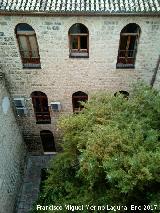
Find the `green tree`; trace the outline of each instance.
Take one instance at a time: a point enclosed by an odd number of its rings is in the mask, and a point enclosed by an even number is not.
[[[130,212],[130,205],[156,205],[160,205],[160,110],[160,97],[159,92],[143,84],[140,84],[135,86],[128,100],[121,95],[115,96],[105,93],[97,94],[90,99],[81,113],[67,116],[60,119],[59,125],[62,131],[63,137],[63,152],[58,154],[51,163],[51,167],[49,171],[49,175],[43,190],[40,195],[38,203],[42,205],[47,205],[51,204],[58,205],[68,204],[75,205],[121,205],[129,207],[127,212]],[[89,212],[91,211],[85,209],[81,212]],[[102,212],[115,212],[111,210]],[[63,208],[63,213],[68,212]],[[91,212],[101,212],[96,210]],[[157,212],[155,209],[151,212]],[[123,212],[122,208],[119,212]],[[150,206],[154,209],[156,207]]]

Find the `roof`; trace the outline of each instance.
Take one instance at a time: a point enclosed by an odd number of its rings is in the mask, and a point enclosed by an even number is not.
[[[0,12],[2,13],[6,12],[10,13],[11,12],[32,13],[37,13],[35,12],[44,13],[57,13],[74,14],[72,13],[81,14],[116,14],[151,14],[160,14],[160,0],[0,0]]]

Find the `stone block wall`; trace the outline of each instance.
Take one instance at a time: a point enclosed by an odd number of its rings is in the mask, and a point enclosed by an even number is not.
[[[10,97],[5,85],[4,76],[0,71],[0,213],[12,213],[14,210],[17,197],[21,184],[24,167],[24,161],[26,154],[26,147],[22,136],[18,126],[12,109],[12,105]]]
[[[40,130],[48,130],[52,131],[56,141],[56,145],[58,148],[58,133],[56,123],[60,114],[67,113],[72,113],[72,94],[77,91],[81,91],[88,93],[89,97],[94,92],[102,90],[111,91],[113,94],[120,90],[130,91],[132,83],[140,79],[148,83],[150,82],[158,58],[160,47],[160,17],[142,16],[107,16],[103,17],[99,16],[92,17],[82,16],[56,16],[20,16],[1,16],[0,23],[0,55],[2,68],[5,72],[8,81],[12,98],[17,97],[25,97],[27,106],[29,111],[28,116],[22,118],[18,118],[20,127],[21,127],[30,151],[34,153],[43,153],[43,149],[41,144],[40,135]],[[39,47],[41,65],[41,69],[23,69],[20,55],[14,30],[18,23],[26,23],[32,26],[36,33]],[[117,56],[118,52],[120,35],[121,30],[129,23],[135,23],[140,26],[141,32],[136,60],[135,69],[116,69]],[[43,92],[47,95],[49,103],[53,101],[60,101],[62,105],[62,109],[61,113],[51,113],[52,124],[36,124],[32,103],[30,96],[33,91],[39,91]],[[69,43],[68,32],[70,27],[76,23],[82,23],[89,29],[89,58],[69,58]]]

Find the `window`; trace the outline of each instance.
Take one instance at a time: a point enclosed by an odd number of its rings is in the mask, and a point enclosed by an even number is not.
[[[83,106],[82,106],[81,102],[87,102],[88,98],[88,95],[86,93],[79,91],[77,92],[75,92],[72,96],[72,102],[73,108],[73,112],[75,112],[75,113],[80,111],[85,107]]]
[[[115,97],[119,95],[120,93],[123,97],[124,98],[128,100],[129,96],[129,93],[126,91],[118,91],[120,92],[116,92],[114,95]]]
[[[69,30],[69,35],[70,55],[68,56],[73,57],[77,57],[88,58],[89,56],[89,44],[88,46],[89,40],[89,35],[88,30],[83,24],[77,23],[78,24],[74,24]]]
[[[19,47],[19,49],[23,65],[23,68],[39,68],[41,67],[40,62],[39,50],[37,41],[35,32],[33,28],[29,25],[24,23],[22,24],[18,24],[16,27],[15,31]]]
[[[135,66],[135,62],[137,50],[138,42],[140,34],[140,27],[136,24],[133,23],[129,24],[122,29],[120,36],[120,41],[118,54],[117,61],[117,68],[134,68]]]
[[[33,106],[34,107],[34,111],[36,118],[36,123],[39,124],[50,124],[51,122],[50,114],[48,106],[48,101],[47,97],[45,93],[38,91],[36,91],[31,94]]]
[[[51,153],[56,152],[55,144],[54,139],[54,137],[51,131],[47,130],[42,130],[40,133],[41,140],[42,142],[43,149],[45,154],[53,154]]]

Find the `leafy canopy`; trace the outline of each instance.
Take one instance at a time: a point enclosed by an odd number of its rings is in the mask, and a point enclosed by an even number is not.
[[[47,205],[51,204],[58,205],[68,204],[77,205],[84,205],[88,204],[99,205],[124,205],[128,206],[132,204],[138,205],[149,204],[160,204],[160,193],[158,189],[160,185],[160,97],[159,92],[142,84],[135,86],[128,100],[121,95],[115,97],[110,94],[103,93],[94,95],[85,105],[85,109],[79,114],[66,116],[60,119],[59,124],[63,134],[63,152],[58,154],[52,161],[49,175],[39,199],[38,203],[42,205]],[[84,210],[83,212],[89,212]]]

